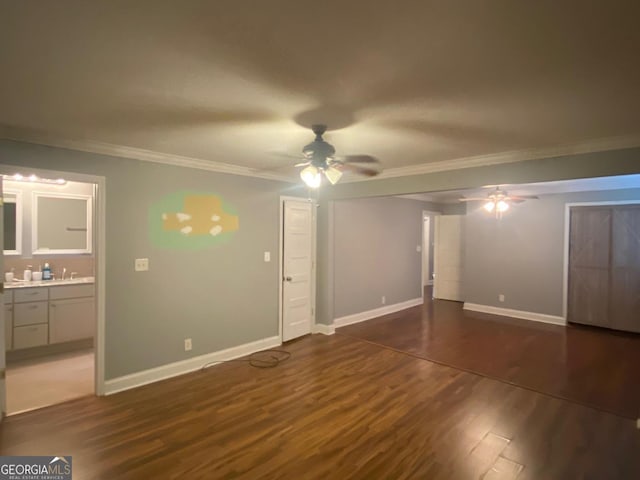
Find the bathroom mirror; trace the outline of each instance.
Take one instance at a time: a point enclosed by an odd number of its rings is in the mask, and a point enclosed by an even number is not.
[[[22,199],[21,192],[7,189],[3,193],[3,209],[4,243],[4,255],[20,255],[22,250]]]
[[[45,193],[33,192],[33,226],[32,230],[33,254],[74,254],[91,253],[92,209],[91,196],[79,195]]]

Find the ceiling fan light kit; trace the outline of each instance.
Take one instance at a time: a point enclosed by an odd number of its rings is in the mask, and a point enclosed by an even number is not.
[[[361,174],[369,176],[374,176],[378,174],[379,170],[369,167],[359,166],[360,163],[375,164],[379,164],[379,161],[373,157],[367,155],[347,156],[338,159],[334,157],[335,153],[335,148],[321,137],[327,129],[326,125],[318,124],[311,127],[316,136],[314,141],[304,147],[302,151],[304,158],[308,161],[295,165],[298,166],[304,166],[300,173],[300,177],[309,188],[319,188],[322,183],[323,176],[334,186],[341,178],[343,174],[343,170],[349,170]]]
[[[485,198],[460,198],[459,200],[464,202],[471,201],[482,201],[484,202],[482,206],[487,213],[495,213],[496,218],[501,218],[503,213],[509,210],[512,203],[522,202],[529,199],[538,199],[538,197],[533,195],[525,195],[519,196],[509,195],[504,189],[503,191],[498,187]]]
[[[300,173],[301,178],[308,187],[313,188],[318,188],[321,184],[322,176],[319,169],[313,165],[309,165],[303,169]]]

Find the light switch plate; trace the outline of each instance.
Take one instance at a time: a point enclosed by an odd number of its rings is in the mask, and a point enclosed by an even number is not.
[[[416,248],[416,252],[420,252],[422,251],[422,247],[419,245],[417,245]]]
[[[149,269],[149,259],[147,258],[137,258],[139,259],[135,259],[134,265],[135,271],[148,271]]]
[[[264,262],[270,262],[270,253],[269,251],[265,251],[264,254]]]

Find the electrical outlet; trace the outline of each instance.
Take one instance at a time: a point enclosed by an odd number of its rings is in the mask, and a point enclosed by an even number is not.
[[[264,254],[264,262],[270,262],[271,258],[270,253],[269,251],[265,251]]]
[[[192,349],[192,339],[190,338],[186,338],[184,341],[184,347],[185,351],[191,351]]]
[[[148,271],[149,269],[149,259],[147,258],[137,258],[139,259],[135,259],[134,266],[135,271]]]
[[[504,302],[505,300],[505,295],[503,294],[499,294],[498,297],[499,302]]]
[[[419,245],[417,245],[416,248],[416,252],[420,252],[422,251],[422,247]]]
[[[381,297],[381,302],[383,305],[386,304],[386,297],[384,296]]]

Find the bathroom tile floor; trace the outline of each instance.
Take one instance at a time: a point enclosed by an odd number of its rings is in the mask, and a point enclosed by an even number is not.
[[[72,399],[94,394],[94,355],[93,350],[82,350],[77,352],[57,354],[33,359],[12,362],[7,367],[6,383],[7,391],[7,410],[9,415],[36,409],[56,404]]]

